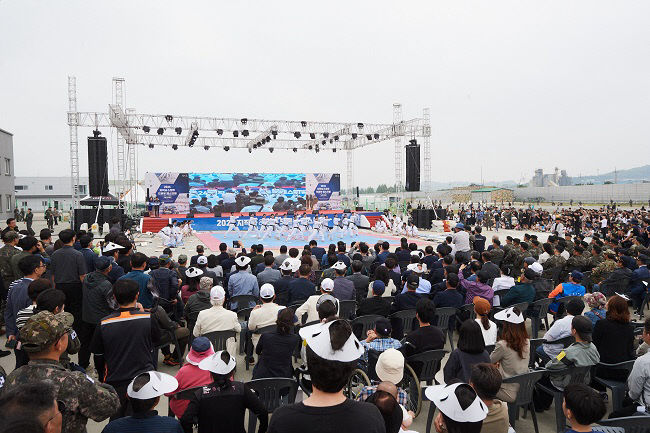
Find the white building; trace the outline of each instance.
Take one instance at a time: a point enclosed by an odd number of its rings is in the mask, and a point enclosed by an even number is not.
[[[56,208],[67,211],[72,207],[72,190],[70,177],[15,177],[15,195],[18,209],[24,209],[31,208],[33,212],[40,212],[44,211],[49,207]],[[79,191],[81,196],[86,195],[88,191],[88,177],[80,177]]]
[[[13,134],[12,134],[0,128],[0,215],[3,220],[9,217],[13,216],[13,211],[15,203],[14,196],[14,171],[13,148]]]

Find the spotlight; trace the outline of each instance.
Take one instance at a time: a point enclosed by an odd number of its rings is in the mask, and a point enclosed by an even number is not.
[[[165,119],[167,122],[171,122],[173,120],[173,116],[171,115],[165,115]]]
[[[159,135],[163,135],[164,131],[164,128],[158,128],[157,130],[157,134]]]
[[[249,154],[252,153],[252,149],[250,147],[248,150]]]
[[[271,133],[273,137],[273,139],[276,139],[278,133],[277,130],[275,130],[275,129],[271,131]]]
[[[301,121],[301,125],[302,127],[306,127],[307,126],[307,122],[305,121]]]
[[[178,145],[174,144],[173,146],[172,144],[172,149],[175,150],[179,149],[178,148]]]
[[[333,153],[336,153],[337,151],[336,147],[335,149],[334,147],[332,150]]]
[[[318,153],[319,153],[320,149],[318,145],[317,145],[315,149],[315,152]]]
[[[309,135],[311,139],[315,139],[315,133],[311,132],[313,133],[310,133]]]
[[[377,133],[374,134],[374,138],[375,140],[379,139],[379,134]]]
[[[142,128],[145,133],[149,133],[150,131],[150,127],[146,126],[143,126]]]
[[[412,145],[417,145],[417,140],[415,139],[411,139],[410,141],[409,139],[409,144]]]
[[[338,141],[339,140],[339,136],[337,135],[335,135],[334,138],[335,141]]]
[[[297,152],[297,148],[294,147],[292,150],[294,151],[292,152]]]
[[[273,147],[270,147],[269,150],[270,153],[273,153],[274,149]]]
[[[182,131],[182,128],[181,127],[177,127],[176,126],[175,131],[178,135],[181,135]]]
[[[324,138],[328,138],[329,136],[329,132],[324,132],[323,135]]]
[[[216,131],[219,136],[221,136],[223,134],[223,130],[221,129],[217,129]]]
[[[358,123],[357,126],[360,130],[361,129],[364,127],[364,124],[362,123]]]
[[[351,135],[352,139],[356,139],[357,137],[357,133],[352,133]]]
[[[249,136],[249,131],[245,129],[245,130],[242,131],[242,135],[245,137]]]
[[[247,124],[248,119],[246,118],[242,118],[241,121],[242,124]]]
[[[226,150],[226,152],[230,150],[230,147],[229,146],[224,146],[223,148],[225,152]]]
[[[151,143],[147,146],[151,149],[155,148],[154,147],[154,144]]]
[[[299,131],[295,131],[297,132],[294,132],[294,136],[295,138],[299,138],[301,137],[301,133]]]
[[[210,148],[210,147],[206,145],[205,147],[204,145],[204,150],[208,151]]]
[[[330,144],[332,144],[334,140],[332,139],[329,140]]]
[[[367,134],[366,136],[367,140],[372,140],[372,136],[371,134]]]
[[[239,135],[239,133],[236,129],[234,132],[233,130],[233,135],[234,137],[238,137]]]
[[[326,140],[322,140],[321,143],[323,145],[327,144],[326,143]]]
[[[310,144],[308,147],[309,150],[312,150],[313,148],[312,144],[311,146]]]

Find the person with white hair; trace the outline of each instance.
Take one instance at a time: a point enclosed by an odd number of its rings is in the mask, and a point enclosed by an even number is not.
[[[296,309],[295,313],[300,323],[304,315],[307,314],[306,319],[301,323],[311,323],[319,320],[318,311],[318,306],[321,299],[325,300],[329,299],[334,301],[337,308],[337,316],[338,314],[338,300],[332,296],[332,291],[334,287],[334,283],[332,279],[326,277],[321,283],[320,289],[321,293],[311,296],[301,305]],[[329,295],[326,299],[323,295]]]
[[[194,337],[202,336],[209,333],[217,331],[227,331],[231,330],[240,333],[242,328],[235,312],[227,310],[223,306],[225,299],[225,290],[220,286],[214,286],[210,291],[210,298],[211,308],[199,312],[193,332]],[[227,350],[232,353],[237,353],[237,342],[235,337],[232,337],[227,340],[226,345]]]

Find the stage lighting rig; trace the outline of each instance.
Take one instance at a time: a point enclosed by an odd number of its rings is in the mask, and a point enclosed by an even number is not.
[[[165,115],[165,119],[168,123],[169,122],[173,121],[173,116],[171,115]]]
[[[269,150],[270,153],[273,153],[274,149],[273,147],[270,147]]]
[[[205,147],[204,145],[204,150],[208,151],[210,148],[207,144]]]
[[[310,144],[308,147],[309,150],[313,150],[313,145]]]
[[[247,124],[248,119],[246,118],[242,118],[240,121],[241,123],[245,125],[246,124]]]
[[[248,150],[249,154],[252,153],[252,149],[250,147]]]
[[[324,132],[323,135],[324,138],[328,138],[329,136],[329,132]]]
[[[301,123],[300,121],[301,125],[303,128],[307,126],[307,122],[305,121],[301,121]]]
[[[249,136],[249,131],[245,129],[242,132],[242,136],[246,137]]]
[[[374,135],[374,139],[377,140],[378,140],[380,136],[378,135],[380,134],[376,133]]]
[[[221,136],[223,133],[223,129],[218,129],[216,130],[217,134],[217,135]]]
[[[173,151],[174,150],[178,150],[178,145],[174,144],[172,146]]]
[[[335,149],[334,147],[332,150],[333,153],[336,153],[337,151],[336,147]]]
[[[150,131],[150,127],[145,125],[145,126],[142,127],[142,129],[145,133],[149,133]]]
[[[313,133],[309,133],[309,135],[311,139],[315,139],[316,135],[316,134],[312,132]]]
[[[236,130],[234,130],[233,133],[233,137],[237,138],[239,136],[239,132]]]
[[[186,146],[191,147],[194,145],[199,135],[198,129],[198,125],[196,122],[192,122],[185,141]]]
[[[164,128],[160,127],[162,128],[158,128],[157,130],[157,134],[159,135],[163,135],[164,133]]]
[[[294,137],[297,139],[301,137],[301,133],[299,131],[295,131],[297,132],[294,132]]]
[[[362,129],[364,128],[364,124],[360,122],[358,123],[357,124],[357,128]]]
[[[410,141],[409,139],[409,144],[412,145],[417,145],[417,140],[415,139],[411,139]]]
[[[297,148],[293,147],[295,148],[292,149],[294,153],[297,152]]]
[[[367,134],[366,136],[367,140],[372,140],[372,136],[371,134]]]
[[[178,135],[181,135],[182,131],[182,128],[181,127],[177,127],[176,126],[175,131]]]
[[[277,139],[276,138],[278,134],[277,130],[273,130],[272,129],[271,134],[273,138],[273,139]]]
[[[151,149],[155,148],[154,147],[154,144],[151,143],[147,146]]]
[[[226,152],[230,150],[230,147],[229,146],[224,146],[223,148],[225,152],[226,150]]]
[[[358,133],[352,133],[351,135],[352,139],[356,139],[358,135],[356,134]]]
[[[339,140],[339,136],[337,135],[334,136],[334,141],[338,141]]]

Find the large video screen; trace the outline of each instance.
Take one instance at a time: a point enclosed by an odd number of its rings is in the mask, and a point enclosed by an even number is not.
[[[341,209],[340,182],[340,174],[335,173],[161,173],[146,173],[145,183],[151,197],[157,197],[161,204],[161,213],[172,214],[193,213],[208,213],[259,212],[331,209]]]

